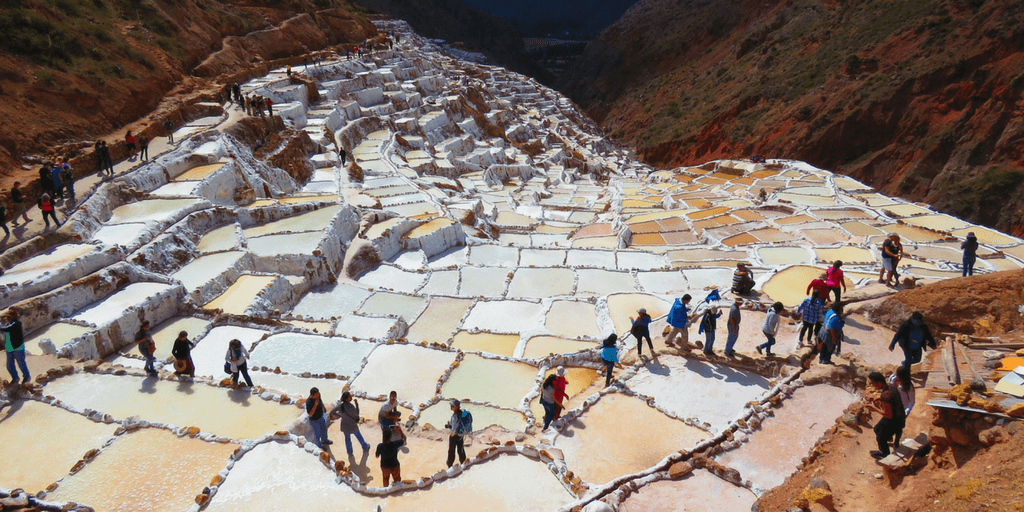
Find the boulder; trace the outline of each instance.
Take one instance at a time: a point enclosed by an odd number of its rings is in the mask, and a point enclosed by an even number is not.
[[[670,466],[668,471],[670,478],[675,479],[680,479],[692,473],[693,469],[692,465],[687,462],[676,462]]]

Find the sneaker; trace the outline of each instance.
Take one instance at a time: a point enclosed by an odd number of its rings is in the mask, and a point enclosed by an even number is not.
[[[31,377],[27,376],[25,376],[22,381],[23,384],[29,384],[31,380]]]
[[[887,282],[883,279],[882,280],[881,278],[877,281],[882,284],[887,284]]]
[[[726,357],[730,358],[731,359],[736,359],[735,352],[733,351],[728,351],[724,353]]]
[[[370,445],[368,444],[362,445],[363,451],[368,451],[370,449]]]
[[[323,444],[326,445],[332,445],[333,443],[333,441],[329,440],[325,440]]]
[[[761,355],[763,354],[763,349],[760,345],[756,347],[756,350],[760,356]]]
[[[876,450],[873,450],[869,452],[870,456],[875,459],[881,459],[887,456],[880,451]]]

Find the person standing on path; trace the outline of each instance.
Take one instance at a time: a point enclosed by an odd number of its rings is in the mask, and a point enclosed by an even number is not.
[[[780,318],[779,314],[783,309],[783,304],[780,302],[775,302],[768,311],[766,318],[762,326],[762,331],[767,339],[766,343],[757,346],[756,349],[759,354],[770,356],[775,355],[771,352],[771,348],[776,342],[776,337],[780,323]]]
[[[342,394],[342,402],[330,412],[332,415],[337,413],[340,414],[340,430],[345,436],[345,445],[348,456],[353,456],[353,450],[351,437],[354,435],[360,444],[364,452],[368,451],[370,446],[364,439],[359,429],[360,410],[358,400],[354,400],[350,392],[346,391]]]
[[[898,283],[898,276],[896,283],[891,282],[896,275],[896,265],[898,261],[903,255],[902,246],[898,243],[899,237],[894,233],[890,233],[881,246],[882,269],[879,275],[879,282],[886,284],[891,286]]]
[[[61,226],[55,214],[55,207],[48,194],[44,193],[40,197],[37,204],[41,211],[45,225],[44,229],[49,229],[50,227],[48,217],[53,219],[56,228],[57,227]]]
[[[267,96],[264,100],[267,111],[268,118],[273,116],[272,105],[273,107],[273,101],[268,97]]]
[[[637,310],[638,318],[629,317],[632,324],[631,333],[637,341],[637,358],[642,357],[642,342],[645,337],[653,358],[654,350],[649,330],[649,326],[652,321],[652,317],[647,312],[645,308],[641,308]]]
[[[919,363],[922,359],[923,351],[927,348],[936,349],[937,345],[920,312],[914,312],[909,319],[902,324],[894,335],[889,347],[892,352],[898,343],[904,353],[905,359],[902,365],[909,370],[912,364]]]
[[[705,343],[703,349],[703,353],[707,356],[712,356],[714,343],[716,339],[717,320],[721,315],[716,302],[708,306],[701,318],[698,334],[703,332],[705,336]]]
[[[544,410],[543,425],[543,430],[547,430],[550,424],[554,420],[556,409],[554,394],[555,390],[554,383],[556,376],[552,374],[547,376],[542,385],[541,391],[540,402]]]
[[[826,283],[835,295],[835,302],[841,302],[841,289],[844,294],[846,291],[846,286],[845,281],[841,267],[843,263],[841,260],[836,260],[833,265],[826,272]]]
[[[173,145],[174,141],[173,137],[174,125],[170,120],[166,120],[163,124],[164,131],[165,131],[168,137],[168,143]]]
[[[566,388],[567,390],[567,380],[565,376],[566,372],[565,368],[563,366],[559,366],[556,371],[556,377],[554,383],[554,397],[556,408],[555,419],[559,418],[564,408],[564,402],[567,397]]]
[[[53,192],[53,197],[56,199],[62,199],[64,186],[61,180],[61,169],[58,163],[51,168],[51,180]]]
[[[140,156],[141,161],[148,161],[149,157],[148,150],[149,139],[144,136],[140,136],[139,140],[139,144],[140,150],[139,149]]]
[[[232,376],[232,381],[233,385],[238,386],[239,374],[243,375],[247,387],[252,387],[253,384],[247,370],[247,361],[249,354],[239,339],[232,339],[229,344],[225,358]]]
[[[603,363],[606,367],[606,387],[610,386],[612,378],[613,370],[616,367],[622,368],[622,366],[618,360],[618,349],[616,345],[617,335],[613,332],[603,341],[603,345],[601,355]]]
[[[333,443],[328,439],[325,408],[321,399],[319,388],[314,387],[310,389],[310,394],[305,403],[305,408],[309,422],[313,431],[314,438],[314,442],[320,449],[325,450]]]
[[[71,201],[76,201],[76,195],[74,189],[74,176],[73,169],[68,160],[68,157],[64,157],[60,165],[61,169],[60,177],[63,184]]]
[[[803,344],[806,332],[806,340],[808,344],[813,345],[815,337],[820,327],[816,328],[822,322],[824,313],[822,300],[818,297],[817,290],[814,290],[811,297],[804,300],[798,308],[797,313],[801,314],[802,322],[802,326],[798,336],[799,344]]]
[[[737,267],[733,275],[731,291],[736,294],[743,295],[749,294],[753,288],[755,282],[749,270],[744,262],[738,262]]]
[[[129,129],[126,134],[124,139],[129,157],[128,161],[133,161],[134,159],[137,146],[136,145],[136,139],[132,133]]]
[[[343,167],[346,165],[347,153],[344,149],[339,146],[338,145],[338,150],[340,159]]]
[[[385,429],[395,424],[400,420],[401,414],[397,409],[398,405],[397,400],[397,392],[393,390],[389,395],[389,399],[381,407],[378,413],[378,420],[382,429]]]
[[[21,384],[28,384],[31,379],[25,357],[24,338],[23,329],[18,310],[11,307],[2,317],[2,323],[0,330],[4,336],[4,342],[7,359],[7,369],[11,376],[13,385],[18,383],[19,377],[16,366],[20,368],[22,373]]]
[[[175,340],[171,352],[175,360],[174,366],[175,370],[175,375],[180,376],[187,375],[191,377],[195,376],[195,368],[190,353],[194,345],[189,339],[186,331],[181,331]]]
[[[42,165],[38,172],[40,191],[42,193],[52,193],[53,189],[52,171],[49,163]]]
[[[101,174],[107,173],[112,178],[114,175],[114,168],[113,163],[108,146],[105,141],[101,141],[100,150],[100,157],[102,161],[101,170]]]
[[[735,358],[734,346],[738,340],[739,328],[741,321],[741,315],[740,306],[743,300],[740,296],[734,296],[734,302],[731,307],[727,321],[727,339],[724,354],[730,358]]]
[[[818,338],[821,342],[819,349],[819,363],[829,365],[833,364],[831,357],[840,353],[843,334],[843,329],[845,322],[842,317],[843,311],[843,307],[841,303],[835,302],[832,306],[830,310],[825,314],[824,327]]]
[[[961,245],[961,249],[963,250],[963,272],[962,277],[973,276],[974,268],[976,261],[976,254],[979,247],[979,244],[974,232],[968,232],[966,239]]]
[[[375,457],[380,458],[381,469],[384,487],[389,486],[390,482],[398,483],[401,482],[401,472],[400,463],[398,459],[399,448],[405,445],[407,438],[399,425],[392,425],[389,431],[385,431],[382,435],[382,442],[376,446]],[[349,450],[349,454],[353,453]]]
[[[887,382],[891,390],[895,391],[899,394],[904,410],[904,416],[908,418],[916,404],[916,390],[912,381],[909,369],[901,366],[897,371],[888,378]],[[896,432],[893,445],[898,446],[902,435],[903,429],[902,428]]]
[[[26,224],[31,220],[27,215],[27,209],[25,206],[25,200],[23,192],[20,188],[21,183],[19,181],[15,181],[10,192],[10,197],[14,210],[12,214],[12,225],[16,226],[18,225],[17,220],[20,212],[21,217]]]
[[[450,406],[453,413],[449,421],[445,426],[450,429],[448,454],[447,459],[447,467],[452,467],[454,463],[456,454],[458,454],[460,464],[464,463],[466,459],[464,444],[464,439],[472,430],[472,415],[467,411],[462,410],[460,406],[460,401],[456,399],[451,401]]]
[[[677,298],[674,302],[667,316],[667,321],[671,328],[666,341],[666,345],[673,346],[676,335],[681,335],[680,348],[689,352],[690,348],[688,342],[688,331],[689,315],[687,307],[692,298],[689,294],[685,294],[682,298]]]
[[[5,233],[5,238],[10,237],[10,231],[7,225],[6,212],[6,208],[0,203],[0,225]]]
[[[869,452],[872,457],[876,459],[884,458],[890,454],[889,444],[894,435],[902,431],[905,425],[906,417],[899,393],[888,386],[883,375],[877,371],[870,373],[868,378],[870,385],[880,394],[866,407],[879,413],[883,416],[874,427],[878,449]]]
[[[152,375],[157,375],[158,373],[155,369],[155,343],[151,336],[150,327],[150,322],[144,319],[135,337],[135,342],[139,345],[139,350],[145,359],[146,363],[144,368],[147,374]]]

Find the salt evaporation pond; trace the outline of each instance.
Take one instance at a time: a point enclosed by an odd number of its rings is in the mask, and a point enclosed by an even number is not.
[[[447,344],[461,323],[464,316],[472,304],[472,300],[438,297],[432,297],[427,307],[417,320],[410,327],[406,336],[409,341]]]
[[[275,276],[242,274],[234,283],[218,296],[206,303],[203,307],[210,310],[219,309],[226,313],[238,315],[244,314],[262,291],[278,278]]]
[[[541,304],[521,301],[495,301],[478,301],[470,312],[463,324],[463,328],[468,330],[477,329],[497,333],[519,333],[536,324],[540,319],[543,308]]]
[[[91,240],[107,246],[132,246],[139,238],[147,225],[144,223],[125,223],[115,225],[103,226],[94,232]]]
[[[491,425],[498,425],[513,431],[523,431],[526,425],[526,416],[519,412],[500,408],[467,403],[461,406],[473,415],[475,429],[481,430]],[[442,429],[445,424],[449,422],[452,414],[449,402],[441,401],[423,410],[417,421],[421,425],[429,424],[438,429]]]
[[[154,199],[131,203],[115,208],[107,224],[117,224],[151,222],[162,222],[170,220],[178,215],[182,210],[196,206],[205,201],[201,199]]]
[[[358,376],[352,383],[352,388],[372,396],[386,397],[393,389],[402,400],[422,405],[435,396],[436,386],[440,378],[450,367],[456,358],[456,353],[424,348],[413,345],[383,345],[373,351]],[[393,371],[400,367],[402,371]]]
[[[237,338],[248,351],[253,344],[269,333],[267,331],[243,327],[231,326],[219,326],[212,329],[200,339],[191,353],[195,368],[196,376],[210,376],[220,378],[227,375],[223,370],[225,359],[230,341]]]
[[[297,215],[243,230],[243,234],[248,238],[252,238],[274,234],[313,231],[322,232],[333,220],[342,207],[338,206],[329,206],[303,214]]]
[[[497,334],[481,332],[477,333],[473,333],[465,331],[461,331],[456,333],[450,346],[453,349],[465,351],[476,351],[512,357],[520,341],[520,336],[516,334]]]
[[[597,343],[590,341],[583,341],[573,340],[552,336],[535,336],[528,340],[523,353],[522,357],[527,358],[538,358],[545,357],[551,354],[569,354],[585,350],[593,349],[598,347]]]
[[[55,491],[47,495],[48,500],[88,503],[96,510],[129,512],[143,510],[186,510],[195,503],[195,497],[225,465],[229,457],[238,445],[230,443],[212,443],[190,438],[180,438],[170,432],[159,429],[147,428],[120,436],[81,471],[64,479]]]
[[[43,490],[52,483],[65,476],[75,464],[88,450],[101,447],[103,443],[113,436],[118,425],[96,422],[60,408],[31,400],[19,400],[10,404],[0,414],[0,450],[5,462],[0,467],[0,480],[6,488],[22,488],[31,493]]]
[[[248,247],[253,254],[263,257],[271,257],[295,254],[308,255],[318,248],[324,235],[320,230],[307,232],[276,234],[266,235],[248,239]]]
[[[237,232],[238,224],[230,224],[214,229],[208,232],[202,237],[197,245],[197,249],[202,253],[209,253],[228,250],[235,248],[239,242]]]
[[[293,314],[308,318],[312,318],[325,320],[353,312],[370,296],[371,292],[361,287],[348,284],[340,284],[312,290],[304,295],[292,310]]]
[[[47,272],[53,271],[81,257],[98,250],[97,246],[86,244],[64,244],[42,254],[36,256],[17,264],[6,270],[0,276],[0,286],[8,286],[33,280]]]
[[[569,338],[585,338],[596,339],[602,334],[597,321],[597,316],[594,304],[583,301],[553,301],[546,315],[545,326],[557,336]]]
[[[78,410],[90,409],[101,411],[118,419],[136,416],[145,421],[172,424],[179,427],[196,426],[207,432],[236,439],[252,439],[278,430],[300,415],[300,410],[294,406],[265,401],[245,390],[232,391],[192,382],[174,382],[153,377],[115,376],[111,375],[77,373],[47,384],[46,392]]]
[[[492,403],[501,407],[517,408],[528,390],[533,387],[538,374],[537,368],[524,364],[484,358],[474,354],[467,354],[442,387],[441,393],[444,397],[459,399],[471,399],[475,401]]]
[[[341,338],[295,333],[278,333],[264,340],[251,352],[251,366],[266,366],[272,368],[280,367],[283,372],[300,373],[307,371],[315,373],[324,373],[331,372],[341,375],[351,376],[356,374],[362,366],[362,360],[375,347],[371,343],[351,341]]]
[[[50,339],[58,351],[68,342],[93,330],[93,328],[85,326],[64,322],[56,322],[41,329],[33,332],[26,338],[24,343],[27,355],[41,355],[42,352],[38,344],[42,339]]]
[[[170,285],[159,283],[140,282],[130,284],[121,290],[94,304],[82,310],[71,319],[84,322],[99,326],[103,326],[121,318],[129,307],[144,304],[147,300],[156,295],[171,289]]]
[[[747,511],[757,501],[757,496],[747,489],[728,482],[705,470],[695,470],[691,475],[679,481],[659,481],[642,487],[627,498],[619,507],[619,512],[644,512],[677,510],[691,512]]]
[[[218,277],[231,268],[236,267],[239,261],[247,254],[240,251],[228,251],[201,256],[197,258],[174,273],[170,277],[180,280],[187,290],[194,291]]]

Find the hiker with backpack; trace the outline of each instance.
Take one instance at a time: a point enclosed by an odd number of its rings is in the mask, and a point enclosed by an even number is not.
[[[459,400],[455,399],[451,401],[450,406],[453,413],[449,422],[445,427],[450,429],[448,456],[447,459],[447,467],[452,467],[455,460],[456,453],[458,453],[460,464],[464,463],[467,457],[465,453],[464,442],[465,436],[472,432],[472,415],[467,411],[461,409]]]
[[[924,321],[922,313],[914,312],[909,319],[902,324],[895,334],[889,347],[890,352],[898,344],[903,351],[905,359],[902,365],[910,370],[911,365],[920,362],[925,348],[937,349],[937,345],[928,327]]]
[[[154,364],[156,359],[154,355],[156,346],[150,331],[150,322],[144,319],[135,337],[135,342],[139,345],[139,350],[145,359],[146,363],[144,368],[147,374],[156,376],[158,373],[155,369]]]

